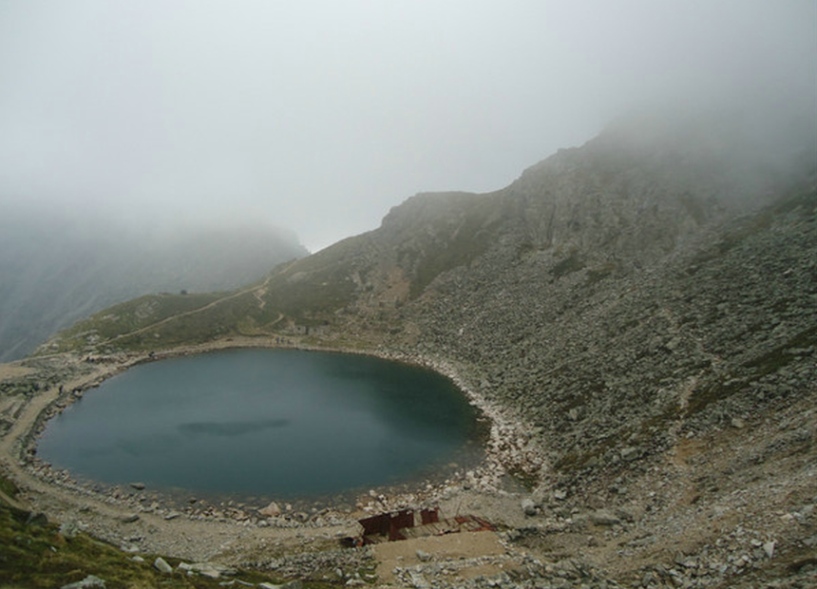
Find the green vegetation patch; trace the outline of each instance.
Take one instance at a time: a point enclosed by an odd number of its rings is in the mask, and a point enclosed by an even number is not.
[[[687,275],[693,275],[699,270],[701,265],[724,256],[731,250],[739,246],[748,238],[770,228],[778,216],[800,209],[804,215],[812,215],[817,207],[817,191],[812,190],[803,192],[797,192],[768,207],[756,215],[744,221],[735,229],[731,231],[713,248],[694,257],[686,271]]]
[[[701,411],[711,404],[729,397],[756,381],[785,367],[799,356],[793,350],[806,348],[817,345],[817,326],[813,326],[798,333],[788,341],[751,360],[744,363],[743,367],[752,371],[746,376],[739,379],[729,379],[725,377],[719,381],[707,386],[703,386],[693,393],[686,410],[686,415],[692,415]]]
[[[19,491],[15,484],[11,481],[3,477],[0,477],[0,492],[13,499],[16,497]]]
[[[528,492],[532,492],[536,488],[540,481],[539,476],[535,473],[528,472],[520,468],[514,468],[509,470],[508,475],[520,486]]]
[[[412,263],[416,259],[415,275],[410,287],[409,297],[413,299],[419,296],[432,281],[442,273],[460,266],[468,264],[483,254],[493,242],[496,229],[499,223],[499,218],[492,219],[490,208],[494,206],[493,200],[473,197],[468,201],[468,207],[462,212],[460,221],[448,236],[429,245],[422,255],[416,252],[403,251],[403,255]]]
[[[590,286],[595,284],[615,274],[619,269],[618,264],[610,262],[587,270],[587,285]]]
[[[103,580],[107,589],[151,589],[155,588],[216,589],[225,579],[210,579],[206,577],[175,572],[170,574],[161,573],[152,566],[156,556],[144,556],[144,562],[137,562],[129,555],[108,544],[98,541],[83,533],[79,533],[71,537],[61,534],[58,525],[49,522],[41,515],[37,516],[27,511],[10,506],[0,499],[0,589],[52,589],[83,580],[92,575]],[[271,581],[269,577],[253,571],[239,571],[235,579],[254,584],[265,581]],[[0,476],[0,487],[7,494],[17,489],[10,480]],[[166,557],[167,562],[174,567],[181,561]]]
[[[798,348],[807,348],[817,344],[817,326],[813,326],[798,333],[787,342],[752,360],[743,364],[747,368],[756,369],[758,378],[774,372],[785,366],[798,356],[791,351]]]
[[[8,506],[0,501],[0,588],[52,588],[83,580],[91,574],[104,580],[108,589],[165,587],[198,588],[218,587],[217,582],[202,578],[189,578],[178,575],[163,575],[154,569],[149,562],[138,563],[116,549],[82,534],[69,539],[60,534],[56,525],[45,522],[42,517],[33,517],[31,513]]]
[[[567,275],[581,270],[585,267],[585,263],[579,255],[575,251],[566,258],[555,265],[550,271],[551,275],[557,279]]]
[[[273,308],[303,323],[303,320],[315,314],[329,314],[338,309],[346,306],[353,302],[356,286],[350,277],[352,270],[347,264],[326,269],[320,272],[277,276],[271,280],[268,294],[265,298]]]
[[[169,294],[149,295],[113,306],[93,315],[61,333],[58,343],[59,351],[78,350],[104,342],[125,334],[142,329],[177,315],[192,312],[202,308],[225,296],[225,293],[208,293],[206,294]]]
[[[361,235],[344,240],[318,253],[281,268],[270,277],[264,299],[266,316],[258,318],[259,323],[263,325],[276,320],[278,312],[294,319],[300,324],[307,324],[307,320],[328,317],[335,311],[348,305],[354,301],[357,285],[352,277],[357,273],[362,276],[369,270],[364,254],[369,246],[369,236]]]

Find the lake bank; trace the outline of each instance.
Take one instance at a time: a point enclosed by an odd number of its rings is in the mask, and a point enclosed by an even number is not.
[[[175,505],[162,503],[164,498],[132,489],[111,489],[100,493],[71,479],[67,473],[56,472],[39,462],[31,451],[36,435],[48,419],[77,399],[88,389],[135,365],[160,359],[231,348],[279,347],[273,339],[231,338],[202,345],[181,347],[150,353],[87,358],[69,357],[30,359],[29,365],[52,361],[65,375],[81,371],[80,376],[57,383],[28,400],[13,429],[5,435],[0,446],[0,457],[10,475],[35,501],[37,508],[61,521],[74,520],[82,521],[94,535],[118,545],[128,545],[127,538],[140,536],[139,548],[190,558],[213,554],[217,537],[250,530],[264,538],[282,536],[289,538],[294,530],[302,530],[306,537],[319,538],[340,533],[355,525],[357,516],[410,506],[418,506],[449,501],[462,490],[473,493],[500,494],[506,472],[503,466],[503,456],[513,458],[519,454],[516,442],[524,436],[522,431],[515,431],[508,423],[493,421],[484,464],[468,471],[459,473],[442,482],[410,490],[373,490],[357,497],[354,506],[347,510],[285,511],[278,517],[259,517],[258,511],[263,505],[194,505],[190,513],[181,513]],[[427,366],[427,361],[381,350],[369,354]],[[481,408],[492,419],[504,417],[495,407],[485,403]],[[447,375],[460,385],[465,380],[449,366]],[[148,534],[132,534],[133,528],[147,525],[152,531]],[[190,539],[204,532],[185,532],[192,526],[196,531],[201,527],[208,532],[198,540]],[[478,407],[480,400],[473,391],[464,391]],[[140,524],[125,522],[138,514]],[[361,350],[331,350],[357,353]],[[432,366],[445,374],[440,366]]]
[[[189,494],[286,501],[349,494],[352,490],[424,484],[427,478],[440,480],[455,469],[471,469],[482,460],[477,411],[451,380],[432,370],[370,356],[299,350],[245,348],[175,358],[137,366],[102,383],[97,390],[49,422],[38,443],[37,456],[59,469],[68,469],[72,475],[114,485],[140,480],[155,489],[186,489]]]

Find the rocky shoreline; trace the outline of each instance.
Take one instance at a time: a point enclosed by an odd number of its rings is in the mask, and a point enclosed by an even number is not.
[[[502,491],[507,463],[541,466],[530,458],[535,455],[521,428],[513,425],[506,412],[488,403],[467,387],[467,380],[451,366],[420,357],[379,350],[371,355],[433,369],[451,378],[491,422],[485,458],[477,468],[457,472],[440,482],[420,481],[412,488],[371,489],[357,496],[353,505],[345,507],[293,505],[283,502],[251,505],[238,501],[210,502],[203,498],[173,497],[137,482],[124,486],[106,486],[90,481],[78,481],[67,471],[55,469],[35,456],[37,440],[49,421],[103,381],[140,363],[231,348],[275,346],[275,339],[227,339],[198,346],[186,346],[154,353],[86,357],[56,356],[23,361],[30,369],[23,379],[5,379],[3,393],[8,395],[32,382],[43,382],[15,411],[13,431],[5,430],[0,458],[6,475],[12,477],[34,508],[63,523],[67,532],[86,531],[133,554],[160,553],[197,562],[209,562],[281,571],[290,576],[309,576],[317,561],[321,561],[326,569],[349,570],[371,560],[370,551],[326,551],[326,544],[336,545],[340,538],[357,534],[357,519],[368,514],[449,504],[464,493],[502,497],[503,509],[517,512],[519,501],[515,494]],[[263,545],[286,547],[281,560],[274,562],[254,557]],[[305,347],[301,349],[357,353],[361,351]],[[243,549],[232,549],[236,537],[242,538]],[[195,529],[198,541],[190,542]]]
[[[358,496],[354,506],[342,509],[261,504],[175,500],[140,485],[106,489],[92,483],[82,483],[38,461],[32,449],[46,421],[108,377],[142,362],[237,347],[265,347],[275,340],[232,339],[149,354],[122,354],[109,357],[32,359],[27,376],[3,381],[5,395],[12,391],[11,382],[28,389],[27,402],[17,409],[16,431],[4,431],[2,458],[7,472],[20,484],[31,504],[69,527],[84,530],[133,554],[160,553],[192,561],[279,571],[291,577],[310,578],[317,562],[323,576],[332,577],[332,569],[347,571],[377,561],[372,551],[337,550],[338,539],[355,533],[357,519],[367,514],[434,505],[450,513],[467,510],[501,525],[504,557],[467,556],[468,567],[487,567],[485,575],[463,580],[463,571],[444,558],[394,568],[394,585],[417,587],[420,579],[435,586],[482,587],[480,579],[491,578],[497,587],[525,586],[524,579],[549,579],[554,585],[585,582],[592,586],[617,587],[616,579],[629,578],[634,567],[642,587],[680,586],[713,587],[729,575],[746,575],[747,570],[763,571],[793,545],[788,533],[817,533],[814,504],[802,499],[799,507],[779,509],[763,533],[758,527],[732,526],[728,542],[691,549],[709,533],[696,528],[693,490],[696,471],[708,472],[707,462],[693,463],[707,438],[675,436],[671,451],[620,457],[628,471],[600,469],[592,476],[582,475],[582,484],[561,485],[529,425],[515,418],[513,413],[476,393],[467,370],[432,357],[379,348],[373,355],[430,368],[449,377],[492,422],[487,455],[481,467],[459,473],[438,485],[424,485],[410,492],[371,491]],[[726,437],[712,446],[739,452],[749,430],[737,422],[719,435]],[[719,518],[745,508],[745,497],[716,490]],[[688,539],[667,557],[646,556],[662,546],[661,534]],[[805,497],[817,481],[806,476],[790,486],[786,497]],[[549,562],[533,556],[556,540],[565,547]],[[801,409],[808,399],[787,407],[791,420],[798,421],[815,412]],[[505,488],[509,472],[532,486]],[[25,409],[47,399],[34,416]],[[622,568],[622,554],[632,554],[630,563]],[[35,392],[29,384],[39,380],[43,385]],[[735,485],[747,474],[737,470]],[[356,577],[344,572],[344,583]],[[574,554],[566,560],[558,554]]]
[[[250,347],[276,347],[274,339],[241,339],[231,338],[198,346],[187,346],[146,354],[120,354],[87,358],[57,358],[50,361],[60,364],[62,372],[72,377],[70,387],[66,383],[69,379],[55,379],[50,390],[54,398],[36,415],[28,429],[17,434],[19,445],[17,453],[8,457],[25,468],[25,472],[42,482],[82,497],[89,497],[136,512],[154,513],[168,520],[183,517],[194,519],[210,519],[224,523],[228,521],[243,525],[290,528],[347,524],[354,513],[382,511],[432,504],[452,489],[462,486],[487,491],[495,491],[506,473],[504,466],[510,460],[517,464],[520,460],[518,444],[526,439],[519,428],[514,427],[497,407],[487,404],[471,390],[464,388],[466,382],[452,368],[425,359],[379,351],[370,354],[386,359],[406,362],[436,370],[452,379],[491,422],[490,433],[483,464],[463,472],[456,472],[448,479],[436,484],[425,481],[417,484],[417,489],[407,492],[386,489],[370,490],[357,498],[353,507],[340,511],[325,508],[308,513],[291,508],[274,517],[265,517],[258,513],[264,506],[230,505],[228,501],[217,507],[201,500],[182,507],[180,499],[172,500],[160,493],[148,494],[144,489],[113,487],[75,480],[68,471],[55,469],[35,456],[37,440],[49,421],[83,396],[87,391],[100,385],[104,380],[141,363],[226,349]],[[304,347],[300,349],[357,353],[361,351]],[[28,363],[35,365],[48,360],[34,359]],[[36,373],[28,379],[38,378]]]
[[[488,438],[485,443],[485,457],[481,464],[466,471],[453,472],[446,480],[433,484],[428,481],[418,481],[417,492],[400,493],[395,489],[384,488],[375,493],[383,510],[419,505],[417,498],[421,496],[426,503],[447,489],[464,484],[469,487],[491,492],[501,488],[503,479],[510,471],[535,478],[543,467],[544,455],[527,433],[529,428],[497,405],[489,402],[477,393],[452,365],[421,356],[383,350],[364,351],[298,345],[297,349],[305,350],[369,355],[392,361],[398,361],[433,370],[449,378],[490,423]],[[35,456],[37,443],[48,422],[81,398],[89,390],[97,387],[109,378],[139,364],[229,349],[256,348],[280,349],[274,338],[226,338],[222,340],[194,346],[185,346],[144,354],[118,354],[110,356],[97,356],[74,361],[73,366],[80,362],[109,368],[100,375],[95,372],[86,380],[73,384],[70,391],[59,383],[59,396],[39,414],[31,429],[23,436],[20,457],[26,462],[31,473],[47,482],[91,494],[103,486],[93,482],[83,483],[73,479],[68,472],[55,469]],[[364,497],[358,497],[356,509],[373,510],[368,504],[373,492],[367,490]],[[239,522],[247,519],[244,513],[238,515]],[[105,494],[122,493],[115,488]],[[302,512],[297,518],[305,519]]]

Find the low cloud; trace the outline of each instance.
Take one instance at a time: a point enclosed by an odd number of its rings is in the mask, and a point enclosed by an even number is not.
[[[569,3],[532,1],[419,3],[415,2],[194,2],[190,1],[119,3],[84,1],[57,4],[35,1],[2,4],[0,17],[0,209],[17,204],[137,221],[157,219],[197,222],[256,220],[293,229],[311,250],[374,227],[389,208],[417,191],[457,189],[486,192],[509,184],[522,169],[560,148],[583,143],[618,115],[659,105],[767,104],[775,111],[814,117],[817,81],[817,4],[807,0],[768,3],[737,1],[670,3],[634,1]]]

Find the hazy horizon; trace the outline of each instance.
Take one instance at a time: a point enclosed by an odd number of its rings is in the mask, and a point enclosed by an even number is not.
[[[114,219],[117,224],[265,224],[292,230],[312,252],[344,238],[376,227],[389,209],[417,192],[447,190],[486,192],[505,187],[526,168],[563,147],[582,145],[618,116],[653,108],[699,108],[754,103],[777,114],[814,116],[817,107],[817,2],[795,0],[772,3],[723,0],[712,2],[440,2],[196,2],[188,1],[121,3],[86,1],[59,3],[5,0],[0,5],[0,210],[31,207],[86,220],[92,229]]]

